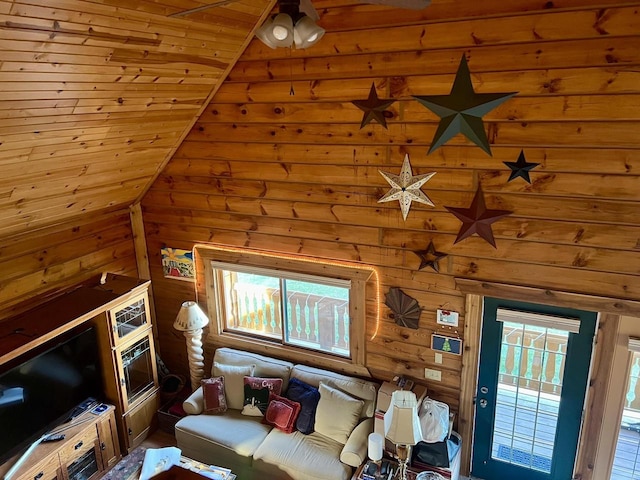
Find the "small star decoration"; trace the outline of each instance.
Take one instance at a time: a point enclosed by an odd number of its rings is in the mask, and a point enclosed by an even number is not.
[[[489,144],[483,124],[482,117],[509,98],[517,93],[485,93],[479,94],[474,91],[466,58],[463,53],[452,88],[449,95],[414,96],[415,99],[441,118],[428,153],[432,152],[441,146],[457,134],[461,133],[491,156]]]
[[[397,200],[399,201],[402,214],[405,222],[413,200],[427,205],[434,206],[433,202],[419,189],[437,172],[413,176],[408,153],[406,154],[403,163],[400,175],[396,175],[379,171],[380,173],[392,187],[383,197],[378,200],[378,203],[387,202]]]
[[[432,240],[431,240],[426,250],[421,250],[412,252],[420,258],[421,262],[418,270],[421,270],[429,265],[434,271],[439,273],[439,260],[447,256],[447,254],[442,252],[436,251]]]
[[[511,173],[508,182],[513,180],[518,177],[523,178],[526,182],[531,183],[529,172],[534,168],[540,165],[539,163],[535,163],[527,162],[523,150],[521,150],[517,162],[502,162],[511,169]]]
[[[387,128],[386,120],[384,114],[386,109],[396,101],[394,100],[380,100],[377,95],[377,92],[375,87],[375,83],[372,83],[368,99],[366,100],[358,100],[352,101],[353,104],[365,112],[360,127],[361,129],[372,121],[375,121],[380,124],[385,128]]]
[[[454,244],[469,237],[475,233],[496,248],[495,240],[492,231],[491,224],[513,213],[512,211],[487,209],[481,186],[479,186],[477,190],[470,208],[444,207],[451,213],[463,222]]]

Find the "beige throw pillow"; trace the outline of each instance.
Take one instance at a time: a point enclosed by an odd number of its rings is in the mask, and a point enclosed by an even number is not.
[[[242,410],[244,403],[244,376],[253,376],[255,365],[239,366],[220,364],[216,362],[214,365],[214,371],[216,376],[224,376],[225,395],[228,409]]]
[[[345,444],[351,433],[359,421],[364,402],[321,382],[319,386],[320,398],[316,411],[315,424],[315,431],[332,439],[342,444]]]

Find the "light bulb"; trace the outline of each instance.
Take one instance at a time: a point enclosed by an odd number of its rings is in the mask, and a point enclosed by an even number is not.
[[[307,38],[307,42],[311,43],[312,42],[316,41],[317,37],[318,39],[318,35],[319,34],[315,33],[313,34]]]
[[[275,38],[280,41],[284,40],[288,37],[289,33],[288,29],[282,26],[276,25],[273,29],[272,33]]]

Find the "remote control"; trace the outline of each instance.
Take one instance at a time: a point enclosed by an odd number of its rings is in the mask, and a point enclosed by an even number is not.
[[[54,442],[62,440],[65,438],[65,434],[51,434],[42,439],[42,442]]]

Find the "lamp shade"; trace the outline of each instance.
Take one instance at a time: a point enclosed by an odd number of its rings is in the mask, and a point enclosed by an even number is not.
[[[209,319],[195,301],[185,301],[182,305],[173,325],[176,330],[183,331],[188,331],[201,329],[209,323]]]
[[[305,15],[303,16],[296,22],[294,30],[294,40],[297,48],[307,48],[315,44],[321,39],[325,32],[323,28],[319,26],[309,17]]]
[[[377,462],[381,460],[383,456],[384,442],[384,438],[381,434],[373,432],[369,434],[368,439],[368,456],[372,461]]]
[[[418,413],[418,405],[416,395],[409,391],[397,390],[392,393],[391,405],[384,416],[384,426],[385,436],[388,440],[397,445],[415,445],[422,439],[422,435]]]

